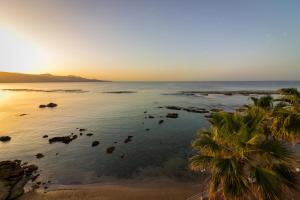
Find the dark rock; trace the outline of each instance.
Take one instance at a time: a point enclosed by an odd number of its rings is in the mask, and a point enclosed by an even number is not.
[[[149,131],[151,130],[148,128],[144,130]]]
[[[178,118],[178,114],[176,113],[169,113],[165,116],[168,118]]]
[[[12,161],[1,161],[0,164],[0,200],[10,200],[15,199],[21,196],[24,192],[24,187],[30,180],[34,179],[37,175],[34,175],[34,174],[38,168],[34,165],[26,166],[22,167],[19,163]]]
[[[45,156],[41,153],[39,153],[35,155],[37,159],[40,159],[44,157]]]
[[[94,135],[92,134],[94,133],[87,133],[86,136],[90,136],[89,137]]]
[[[77,139],[78,136],[76,135],[72,136],[66,136],[58,137],[54,137],[50,139],[49,138],[49,143],[51,144],[57,142],[61,142],[67,144],[68,144],[72,141],[76,139]]]
[[[125,157],[125,154],[123,154],[119,157],[122,159],[126,158]]]
[[[21,164],[22,162],[23,161],[17,159],[13,161],[17,163],[17,164]]]
[[[163,120],[161,120],[157,123],[160,124],[161,124],[165,121]]]
[[[18,116],[22,116],[20,117],[25,116],[28,114],[21,114]]]
[[[172,110],[181,110],[183,108],[176,106],[166,106],[165,108]]]
[[[80,133],[80,137],[81,136],[84,134]]]
[[[203,108],[191,107],[187,107],[189,108],[184,108],[182,109],[188,112],[197,113],[209,113],[209,111]]]
[[[57,156],[60,154],[58,153],[54,154]]]
[[[44,135],[43,138],[48,138],[48,135]]]
[[[54,103],[50,103],[46,105],[47,107],[52,108],[59,106],[58,105]]]
[[[40,107],[38,108],[46,108],[47,106],[43,104],[38,106]]]
[[[144,111],[145,115],[147,112],[148,111]]]
[[[98,146],[100,143],[99,141],[93,141],[92,143],[92,147]]]
[[[80,132],[86,131],[86,129],[79,129]]]
[[[108,147],[106,150],[106,153],[109,154],[114,153],[112,152],[116,149],[115,148],[114,146],[110,146],[112,147]]]
[[[151,119],[156,118],[154,116],[150,115],[149,114],[148,118]]]
[[[0,141],[3,142],[9,142],[11,139],[11,137],[9,136],[0,136]]]
[[[124,143],[127,143],[131,141],[133,136],[128,136],[124,141]]]

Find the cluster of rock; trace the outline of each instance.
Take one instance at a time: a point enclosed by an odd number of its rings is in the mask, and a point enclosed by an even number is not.
[[[35,165],[28,165],[25,163],[21,164],[21,161],[15,160],[17,161],[1,161],[0,164],[0,200],[10,200],[15,199],[22,195],[24,192],[24,187],[29,181],[33,181],[40,175],[36,173],[38,169],[39,168]]]

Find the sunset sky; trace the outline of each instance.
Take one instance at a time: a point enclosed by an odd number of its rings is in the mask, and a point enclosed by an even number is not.
[[[247,1],[237,0],[184,0],[180,1],[172,0],[69,0],[0,0],[0,71],[6,71],[30,73],[51,73],[61,75],[66,75],[70,74],[110,80],[148,81],[161,80],[195,81],[216,80],[299,80],[300,70],[300,0],[251,0]]]

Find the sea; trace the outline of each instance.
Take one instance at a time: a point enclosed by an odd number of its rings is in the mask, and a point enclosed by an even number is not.
[[[242,81],[238,82],[104,82],[82,83],[0,83],[0,136],[8,135],[12,138],[10,142],[4,143],[0,142],[0,160],[20,160],[39,166],[40,180],[44,181],[48,180],[56,184],[86,184],[123,179],[142,179],[150,177],[162,177],[177,178],[181,176],[189,177],[187,161],[193,153],[191,142],[196,136],[198,131],[209,127],[207,113],[194,113],[181,110],[171,110],[164,108],[168,106],[197,107],[209,110],[216,108],[231,111],[245,104],[251,103],[250,96],[236,95],[231,96],[218,94],[200,95],[183,95],[180,91],[221,91],[244,90],[275,90],[290,87],[300,89],[300,81],[269,81],[251,82]],[[67,144],[61,143],[49,143],[49,139],[58,136],[68,136],[77,135],[76,139]],[[56,108],[38,108],[42,104],[47,104],[51,102],[58,104]],[[166,118],[167,113],[177,113],[179,118]],[[106,153],[109,147],[115,147],[113,153]],[[35,158],[37,153],[41,153],[45,156],[40,159]],[[99,141],[100,145],[92,147],[93,141]],[[132,136],[130,141],[125,143],[127,136]],[[80,133],[79,129],[87,129]],[[89,132],[93,136],[86,136]],[[45,134],[49,138],[43,138]]]

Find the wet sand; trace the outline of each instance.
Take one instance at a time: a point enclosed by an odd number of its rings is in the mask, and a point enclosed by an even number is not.
[[[200,192],[202,187],[199,183],[176,182],[169,180],[161,180],[157,181],[154,180],[150,181],[122,181],[114,183],[105,183],[89,185],[71,186],[58,186],[50,191],[46,192],[30,192],[21,197],[20,200],[88,200],[155,200],[184,200]]]

